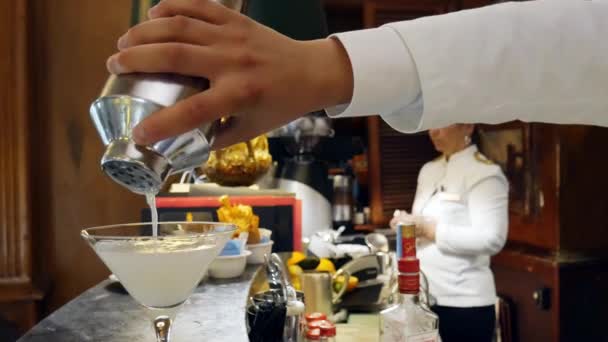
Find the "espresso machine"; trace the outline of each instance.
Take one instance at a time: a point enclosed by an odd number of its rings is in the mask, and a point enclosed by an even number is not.
[[[278,164],[275,170],[274,186],[283,191],[294,193],[302,203],[302,237],[309,237],[318,231],[332,228],[332,187],[329,181],[327,163],[320,158],[320,151],[330,141],[334,134],[330,121],[323,112],[310,114],[294,121],[270,133],[269,137],[270,149]]]

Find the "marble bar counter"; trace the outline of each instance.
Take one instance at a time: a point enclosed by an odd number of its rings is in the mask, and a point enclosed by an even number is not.
[[[21,338],[18,342],[61,342],[104,341],[147,342],[156,340],[155,334],[150,317],[146,313],[146,309],[133,300],[124,290],[120,284],[106,280],[85,292],[44,319]],[[224,280],[207,279],[197,288],[195,292],[181,308],[173,324],[172,341],[176,342],[197,341],[217,341],[248,342],[245,314],[247,299],[254,282],[258,282],[257,274],[260,267],[249,265],[243,275],[239,278]]]

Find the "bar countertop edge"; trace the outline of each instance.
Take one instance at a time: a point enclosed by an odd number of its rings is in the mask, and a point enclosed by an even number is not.
[[[146,309],[133,300],[123,289],[121,284],[106,280],[86,291],[41,321],[17,341],[20,342],[33,342],[120,341],[139,342],[154,340],[155,336],[150,317]],[[248,342],[246,322],[246,305],[250,290],[258,273],[262,268],[258,265],[248,265],[242,277],[226,280],[206,279],[182,306],[173,324],[171,340],[175,342],[202,340],[224,340],[234,342]]]

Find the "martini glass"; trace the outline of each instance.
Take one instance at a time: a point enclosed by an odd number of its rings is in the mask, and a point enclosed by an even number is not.
[[[152,235],[152,226],[148,223],[138,223],[95,227],[82,230],[81,235],[86,240],[109,269],[119,280],[132,297],[147,309],[146,312],[151,316],[158,342],[170,342],[171,324],[181,306],[192,293],[202,278],[211,262],[221,251],[236,229],[234,225],[219,223],[193,222],[159,222],[157,238]]]

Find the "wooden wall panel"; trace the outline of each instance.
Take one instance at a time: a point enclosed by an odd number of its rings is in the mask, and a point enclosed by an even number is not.
[[[380,142],[381,150],[380,159],[382,203],[383,218],[390,219],[396,209],[404,209],[410,212],[412,208],[417,186],[418,175],[423,165],[432,160],[440,154],[434,148],[430,139],[426,133],[414,135],[407,135],[396,131],[382,121],[380,124]]]
[[[371,215],[370,219],[373,224],[382,224],[385,220],[383,206],[383,199],[381,179],[381,170],[380,166],[381,160],[380,137],[380,123],[382,119],[378,116],[368,117],[368,155],[369,161],[368,165],[369,171],[370,205]]]
[[[30,106],[28,47],[29,27],[28,4],[27,0],[0,1],[0,319],[9,321],[22,331],[29,329],[37,320],[36,303],[41,297],[41,292],[34,287],[32,265],[32,244],[30,162],[29,140]]]
[[[426,16],[441,14],[448,12],[451,8],[451,0],[445,0],[409,1],[387,0],[367,0],[363,1],[364,20],[365,27],[376,27],[387,23],[414,19]]]
[[[0,297],[6,296],[7,287],[13,289],[31,283],[31,261],[29,207],[28,152],[28,127],[27,39],[26,0],[0,2],[0,293]]]
[[[2,312],[2,318],[7,320],[13,326],[18,330],[18,333],[23,333],[27,331],[37,323],[38,314],[36,304],[34,301],[15,301],[13,302],[0,302],[0,312]],[[2,338],[5,337],[0,334],[0,341],[5,342]]]
[[[44,309],[47,314],[109,275],[108,271],[79,235],[81,228],[90,226],[138,221],[140,209],[144,206],[144,200],[110,181],[100,170],[99,163],[103,147],[89,118],[89,106],[97,96],[108,75],[105,66],[105,59],[114,52],[117,38],[127,30],[130,23],[131,1],[123,0],[89,1],[70,0],[32,1],[33,36],[31,56],[34,60],[34,93],[32,131],[32,143],[35,147],[32,168],[33,177],[36,238],[39,242],[37,265],[46,272],[49,290]]]

